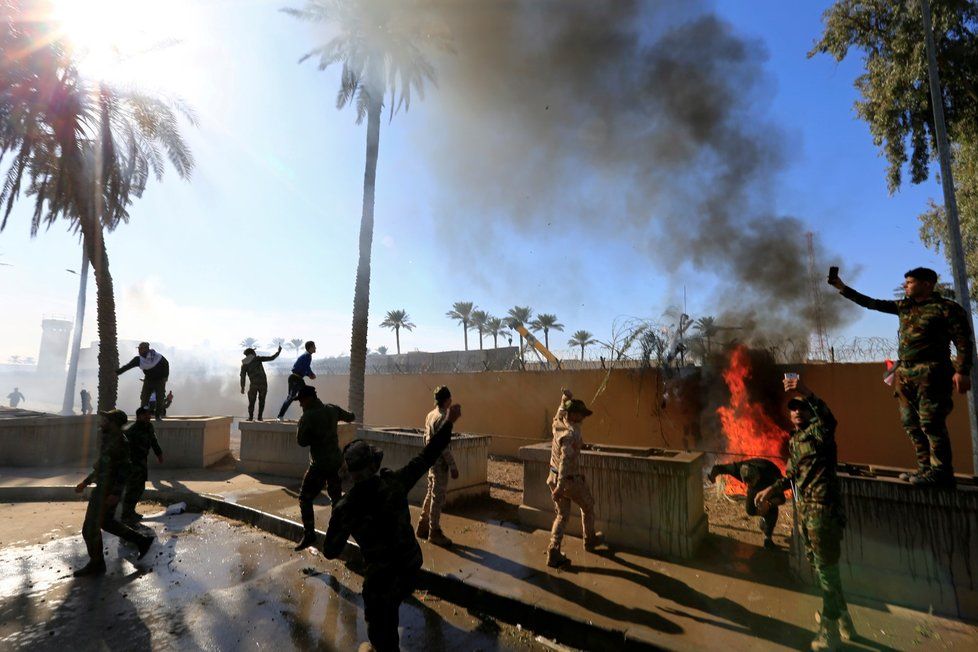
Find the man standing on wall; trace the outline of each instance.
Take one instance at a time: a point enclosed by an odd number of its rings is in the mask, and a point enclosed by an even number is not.
[[[450,408],[438,431],[418,456],[396,471],[380,468],[383,452],[360,439],[350,442],[343,450],[344,459],[354,484],[333,508],[322,552],[327,559],[335,559],[342,553],[350,536],[357,542],[366,565],[362,594],[369,641],[378,652],[392,652],[399,649],[398,612],[401,602],[413,593],[423,561],[422,552],[412,529],[407,495],[417,482],[439,458],[450,442],[453,426],[461,415],[461,407],[456,404]]]
[[[116,371],[117,375],[121,375],[127,371],[138,366],[144,373],[144,377],[140,397],[140,407],[149,407],[154,392],[158,398],[166,396],[166,390],[165,386],[169,376],[169,364],[166,358],[151,348],[148,342],[141,342],[138,346],[138,355],[125,365]],[[161,421],[165,410],[163,401],[156,401],[155,410],[155,417],[157,421]]]
[[[337,426],[339,421],[350,423],[356,419],[355,415],[335,405],[323,403],[317,396],[316,388],[304,385],[299,391],[297,398],[303,410],[297,429],[297,442],[299,446],[309,447],[310,464],[302,480],[299,496],[300,511],[304,530],[303,536],[294,549],[300,551],[315,544],[315,521],[313,502],[325,488],[334,508],[342,496],[342,485],[339,473],[343,463],[342,453],[339,447]]]
[[[305,353],[299,356],[296,361],[288,378],[288,395],[281,408],[277,418],[280,422],[284,417],[291,404],[297,397],[300,389],[305,386],[304,378],[316,379],[316,375],[311,370],[312,354],[316,352],[316,344],[312,341],[305,342]]]
[[[250,387],[247,392],[248,400],[248,421],[253,421],[256,398],[258,399],[258,421],[262,421],[268,388],[267,377],[262,363],[275,360],[281,353],[283,347],[279,346],[275,354],[268,356],[259,356],[253,348],[245,348],[241,367],[240,376],[241,393],[245,395],[246,376],[250,381]]]
[[[835,433],[837,423],[828,406],[796,377],[783,379],[785,391],[798,393],[788,403],[789,416],[794,428],[789,443],[789,458],[784,477],[756,495],[755,501],[759,510],[771,509],[778,502],[784,500],[784,491],[792,488],[806,551],[823,598],[823,611],[815,613],[820,630],[810,646],[812,650],[834,650],[840,646],[840,636],[846,640],[856,637],[854,627],[842,589],[839,567],[842,535],[846,522],[836,468],[837,456]]]
[[[914,446],[917,465],[916,471],[900,476],[918,486],[954,487],[952,454],[946,419],[953,406],[952,391],[964,394],[971,388],[970,374],[974,355],[974,342],[970,319],[961,305],[936,293],[937,274],[934,270],[919,267],[906,272],[904,283],[906,298],[894,301],[874,299],[861,294],[845,285],[837,274],[831,274],[827,281],[846,298],[863,307],[899,316],[899,361],[896,373],[902,423]],[[953,341],[956,353],[953,364],[950,357],[950,345]]]
[[[558,409],[552,423],[553,436],[550,469],[547,482],[555,505],[556,515],[552,528],[551,540],[547,555],[547,565],[555,569],[571,562],[560,550],[567,521],[570,515],[572,501],[580,507],[585,550],[591,551],[603,541],[603,534],[595,531],[594,516],[594,501],[581,468],[580,453],[585,446],[582,435],[582,424],[585,418],[592,414],[582,399],[574,399],[570,390],[564,389]]]
[[[8,394],[7,397],[9,401],[9,406],[12,408],[16,408],[19,404],[21,402],[26,400],[24,395],[19,391],[19,388],[15,387],[12,393]]]
[[[459,475],[457,467],[449,446],[447,446],[440,457],[428,472],[428,486],[416,532],[418,538],[428,540],[433,544],[445,547],[451,546],[452,542],[443,532],[440,525],[440,515],[445,502],[449,475],[456,480]],[[451,393],[447,387],[439,386],[434,393],[435,407],[426,417],[424,429],[426,445],[434,437],[447,417],[452,401]]]
[[[101,530],[108,532],[136,545],[139,551],[138,559],[143,558],[152,545],[153,537],[141,534],[114,519],[114,511],[118,503],[130,469],[130,454],[128,442],[121,428],[127,421],[127,415],[119,409],[101,412],[99,451],[92,473],[77,485],[75,491],[80,494],[92,481],[97,484],[89,499],[82,532],[90,559],[89,564],[74,572],[75,577],[105,574],[106,570]]]

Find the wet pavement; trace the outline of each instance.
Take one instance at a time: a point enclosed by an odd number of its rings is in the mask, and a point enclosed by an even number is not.
[[[821,602],[810,588],[790,580],[787,551],[769,551],[757,546],[711,533],[694,560],[679,563],[622,551],[584,552],[580,539],[567,536],[564,549],[574,564],[565,570],[553,571],[544,565],[549,532],[523,529],[515,522],[515,507],[505,502],[488,500],[452,508],[443,515],[443,530],[458,544],[450,551],[423,543],[426,569],[442,576],[456,578],[471,586],[611,631],[622,632],[632,639],[669,649],[782,650],[807,648],[816,628],[813,617]],[[877,602],[853,600],[850,607],[860,637],[849,649],[871,650],[976,649],[978,630],[974,625]],[[168,476],[152,477],[149,485],[208,493],[293,520],[298,520],[297,481],[219,471],[174,470]],[[0,469],[0,486],[72,484],[83,474],[76,471]],[[321,569],[353,592],[359,577],[307,550],[295,560],[287,543],[277,543],[286,552],[282,562]],[[316,507],[318,529],[324,530],[329,516],[328,498],[322,497]],[[513,624],[527,625],[528,610],[510,614],[493,614]],[[0,516],[0,541],[5,543],[4,522]],[[478,627],[451,625],[470,632]],[[18,476],[28,470],[34,477]],[[418,508],[411,507],[416,521]],[[503,646],[497,638],[491,645]]]
[[[135,560],[135,550],[109,534],[105,536],[107,574],[99,578],[73,578],[70,573],[88,560],[83,542],[77,533],[84,516],[85,502],[1,504],[0,539],[0,649],[62,650],[125,650],[354,649],[367,637],[359,593],[362,579],[339,563],[328,562],[316,554],[294,554],[290,543],[244,525],[208,514],[160,515],[142,522],[157,535],[157,542],[144,560]],[[547,650],[531,634],[469,612],[421,592],[401,606],[402,650]],[[152,505],[141,505],[141,512],[154,512]],[[67,533],[73,522],[75,535]]]

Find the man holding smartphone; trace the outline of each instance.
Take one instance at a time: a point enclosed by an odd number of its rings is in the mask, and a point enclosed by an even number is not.
[[[846,286],[838,276],[837,267],[830,271],[828,283],[839,290],[844,297],[863,307],[899,316],[899,365],[896,372],[902,423],[915,448],[917,470],[902,477],[917,486],[954,486],[952,454],[946,419],[953,406],[952,391],[964,394],[971,388],[970,374],[974,355],[974,343],[970,319],[961,305],[936,293],[937,273],[931,269],[919,267],[906,272],[904,284],[905,298],[898,300],[880,300],[865,296]],[[957,355],[952,362],[949,345],[953,342]]]

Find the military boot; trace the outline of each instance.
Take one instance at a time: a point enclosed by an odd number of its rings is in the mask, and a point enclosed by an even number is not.
[[[90,561],[87,565],[73,572],[73,577],[78,577],[93,576],[105,574],[106,568],[104,561],[97,562],[95,561]]]
[[[138,552],[137,559],[142,559],[147,553],[151,547],[154,541],[154,537],[148,535],[143,538],[141,542],[137,544]]]
[[[451,547],[453,544],[452,540],[445,536],[442,530],[439,528],[437,529],[431,529],[428,536],[428,541],[434,545],[445,547]]]
[[[423,540],[428,539],[430,531],[429,523],[428,519],[422,517],[419,521],[416,530],[416,535],[418,538]]]
[[[597,547],[605,543],[605,538],[603,532],[595,532],[592,537],[584,542],[584,546],[585,550],[589,552],[593,552]]]
[[[295,551],[301,551],[314,545],[316,540],[315,530],[305,529],[302,537],[294,548]]]
[[[815,652],[840,650],[841,644],[839,626],[839,621],[836,619],[820,618],[819,630],[815,638],[811,644],[811,649]]]
[[[930,466],[922,466],[913,471],[905,472],[899,474],[898,479],[907,482],[912,482],[914,478],[928,473],[930,470]]]
[[[552,547],[548,549],[547,556],[547,566],[553,568],[559,568],[570,563],[570,559],[561,553],[560,548]]]
[[[926,473],[915,476],[910,479],[910,483],[916,487],[953,488],[957,485],[952,472],[931,468]]]
[[[851,641],[857,636],[853,621],[847,608],[841,614],[838,620],[838,628],[841,639],[847,641]],[[821,613],[817,610],[815,613],[815,622],[820,625],[821,622]]]

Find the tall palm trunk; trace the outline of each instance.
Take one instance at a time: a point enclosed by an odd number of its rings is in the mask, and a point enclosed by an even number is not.
[[[494,333],[493,335],[494,339],[494,349],[497,348],[498,348],[498,333]]]
[[[582,362],[584,361],[585,347],[583,343],[581,346],[581,360]]]
[[[82,220],[83,242],[93,270],[96,286],[97,325],[99,341],[98,362],[98,412],[116,408],[118,384],[117,370],[119,366],[116,314],[113,284],[102,229],[88,220]]]
[[[479,335],[479,347],[480,351],[483,350],[483,331],[481,327],[478,329]]]
[[[395,327],[396,343],[398,356],[401,353],[399,339],[399,327]]]
[[[545,346],[549,351],[549,334],[548,329],[544,329],[545,342]]]
[[[367,348],[371,249],[373,236],[376,172],[379,148],[379,135],[383,94],[373,90],[381,86],[372,84],[368,108],[367,139],[362,212],[359,239],[359,258],[355,286],[352,326],[349,392],[349,408],[362,422],[367,422],[364,411],[365,395],[365,371]]]

